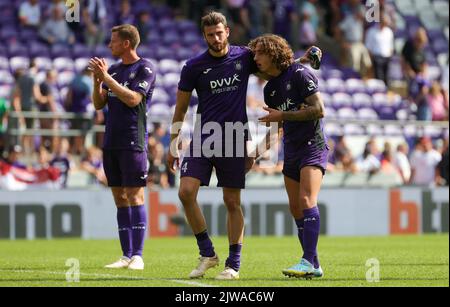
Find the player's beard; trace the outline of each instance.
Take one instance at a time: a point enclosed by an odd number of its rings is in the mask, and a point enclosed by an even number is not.
[[[215,52],[219,53],[225,49],[228,45],[228,39],[226,39],[223,43],[209,44],[211,43],[207,42],[208,46],[209,49]]]

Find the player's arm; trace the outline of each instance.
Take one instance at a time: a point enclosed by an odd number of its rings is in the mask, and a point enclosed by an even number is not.
[[[102,82],[95,75],[94,78],[94,85],[93,89],[92,98],[93,103],[96,110],[100,110],[104,108],[107,102],[107,91],[102,88]]]
[[[139,105],[142,101],[144,97],[144,95],[140,93],[131,90],[121,85],[112,77],[108,74],[104,77],[104,82],[108,87],[118,98],[121,101],[126,105],[131,108],[133,108]]]
[[[324,104],[319,92],[316,92],[305,99],[305,103],[300,106],[300,110],[296,111],[281,111],[265,107],[264,110],[270,113],[269,114],[259,119],[259,122],[267,123],[271,122],[290,121],[311,121],[320,119],[325,116],[325,109]]]
[[[168,166],[171,171],[175,171],[175,168],[178,167],[179,160],[178,147],[178,139],[189,105],[192,94],[192,92],[188,92],[180,90],[178,90],[175,110],[172,122],[171,131],[171,139],[169,151],[167,161]]]

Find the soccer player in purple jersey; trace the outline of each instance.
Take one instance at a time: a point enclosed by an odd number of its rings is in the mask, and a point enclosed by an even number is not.
[[[205,219],[197,202],[197,196],[200,186],[208,186],[213,168],[215,169],[218,180],[218,187],[223,187],[223,199],[228,212],[227,221],[229,244],[229,256],[225,263],[225,269],[216,278],[220,280],[238,280],[244,231],[244,219],[241,207],[241,189],[245,189],[245,175],[254,163],[254,159],[247,156],[245,147],[249,137],[247,129],[233,131],[232,135],[227,135],[227,124],[245,127],[248,122],[246,110],[246,97],[249,76],[258,72],[251,50],[246,47],[229,46],[228,39],[230,32],[226,19],[221,13],[212,12],[202,18],[201,30],[208,45],[208,51],[188,61],[182,70],[177,95],[177,103],[173,120],[173,129],[171,133],[172,146],[168,154],[168,166],[174,171],[179,165],[178,141],[179,131],[179,123],[183,123],[193,90],[197,91],[199,102],[197,116],[201,115],[201,124],[195,127],[193,140],[187,153],[181,164],[181,175],[179,197],[184,207],[186,216],[196,238],[200,253],[200,264],[190,273],[189,278],[199,278],[204,276],[207,270],[218,265],[219,260],[207,231]],[[218,137],[206,127],[212,122],[222,130]],[[205,153],[206,146],[213,151],[212,155]],[[214,142],[211,146],[207,145],[213,138]]]
[[[310,278],[324,276],[318,260],[317,247],[320,229],[320,218],[317,201],[322,181],[327,165],[328,145],[323,130],[324,105],[319,92],[318,81],[309,69],[301,64],[294,63],[293,52],[285,39],[275,35],[264,35],[253,40],[249,45],[255,54],[254,58],[260,71],[264,72],[271,77],[264,90],[265,101],[268,107],[264,109],[270,113],[259,120],[263,123],[282,122],[284,133],[284,152],[285,156],[283,170],[285,185],[289,200],[290,210],[298,227],[298,234],[304,254],[299,264],[282,271],[286,276]]]
[[[155,71],[151,62],[138,56],[136,50],[140,42],[139,32],[133,25],[121,25],[112,28],[111,40],[109,46],[114,57],[122,59],[119,63],[113,65],[108,69],[105,59],[92,58],[89,63],[89,67],[94,73],[94,84],[93,101],[96,109],[101,111],[107,104],[109,111],[106,123],[106,129],[103,150],[103,160],[105,173],[117,207],[117,217],[121,247],[123,252],[123,257],[105,268],[126,268],[136,270],[144,270],[144,263],[142,257],[146,232],[146,213],[144,205],[144,189],[146,182],[148,168],[146,146],[148,137],[146,121],[146,112],[152,96],[155,85]]]

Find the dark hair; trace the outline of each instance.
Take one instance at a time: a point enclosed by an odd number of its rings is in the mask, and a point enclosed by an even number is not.
[[[120,38],[124,40],[129,40],[131,45],[132,49],[136,49],[140,43],[140,36],[138,31],[136,27],[132,25],[128,24],[123,24],[125,25],[121,25],[113,27],[111,31],[112,33],[117,32]]]
[[[201,29],[203,34],[204,32],[205,27],[218,25],[221,23],[227,28],[228,26],[226,17],[221,13],[212,11],[206,15],[202,18],[201,23]]]
[[[294,54],[290,46],[287,41],[283,38],[279,36],[271,34],[267,34],[262,36],[258,37],[250,42],[248,47],[254,52],[255,52],[257,45],[261,43],[262,52],[270,57],[278,69],[282,71],[286,70],[288,67],[294,63]]]

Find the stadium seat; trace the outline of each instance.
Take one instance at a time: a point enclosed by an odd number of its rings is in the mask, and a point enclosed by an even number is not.
[[[387,87],[383,80],[375,79],[370,79],[366,81],[366,89],[369,95],[370,94],[371,95],[377,93],[386,93],[387,89]]]
[[[358,113],[358,118],[362,120],[376,120],[378,119],[378,115],[376,111],[370,108],[362,108],[357,111]]]
[[[171,114],[170,108],[167,104],[163,104],[159,103],[158,104],[154,104],[150,106],[148,113],[150,118],[159,118],[157,117],[165,118],[169,118]]]
[[[9,62],[7,58],[3,56],[0,56],[0,69],[3,70],[9,70]]]
[[[72,59],[73,58],[60,57],[53,59],[53,66],[57,71],[61,71],[66,70],[74,71],[75,67],[75,65]]]
[[[75,58],[91,58],[92,56],[92,52],[87,46],[80,44],[75,44],[72,48],[72,57]]]
[[[344,107],[351,107],[353,101],[351,96],[345,93],[344,93],[339,92],[332,95],[332,103],[333,107],[337,110]]]
[[[15,56],[9,59],[11,69],[13,72],[20,68],[24,69],[28,69],[30,61],[31,60],[27,57],[19,56]]]
[[[328,136],[333,137],[342,136],[343,134],[343,130],[340,125],[333,123],[327,123],[324,128],[324,131]]]
[[[370,124],[366,127],[366,131],[367,135],[372,136],[378,136],[383,135],[383,130],[381,126],[376,124]]]
[[[74,60],[74,65],[76,72],[80,72],[85,69],[88,65],[90,59],[88,58],[78,58]]]
[[[403,130],[400,126],[394,125],[389,125],[389,124],[384,126],[384,134],[390,136],[399,136],[403,135]]]
[[[326,83],[326,86],[328,93],[332,94],[338,92],[339,92],[345,89],[345,83],[342,79],[334,78],[329,78]]]
[[[372,108],[372,99],[370,95],[362,93],[357,93],[352,96],[352,106],[354,109],[367,108]]]
[[[163,88],[157,87],[154,90],[152,98],[152,104],[167,104],[169,100],[169,96]]]
[[[160,74],[175,73],[180,73],[180,67],[178,61],[173,60],[169,59],[164,59],[159,62],[159,72]]]
[[[337,115],[335,110],[333,108],[325,106],[325,118],[330,119],[337,119]]]
[[[45,44],[38,42],[31,42],[29,46],[29,56],[33,58],[40,57],[45,57],[49,58],[50,56],[50,48]]]
[[[349,123],[350,124],[345,124],[343,129],[344,133],[344,135],[364,135],[365,131],[365,130],[362,126],[357,124]]]
[[[366,87],[364,83],[361,79],[350,78],[345,81],[345,86],[347,93],[351,94],[360,93],[364,92]]]
[[[7,48],[8,49],[8,53],[10,57],[20,56],[28,58],[29,56],[29,51],[28,47],[19,43],[12,43],[14,44],[9,44]]]
[[[34,59],[38,70],[49,70],[53,68],[53,64],[52,60],[48,57],[37,57]]]

